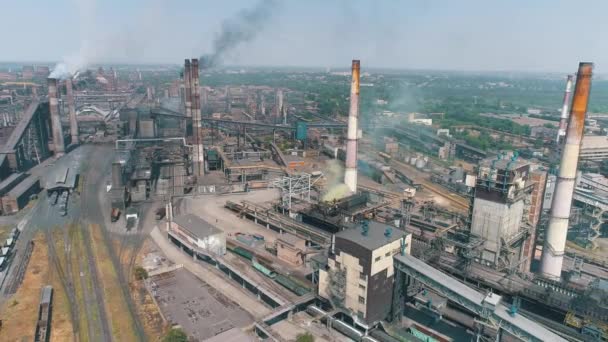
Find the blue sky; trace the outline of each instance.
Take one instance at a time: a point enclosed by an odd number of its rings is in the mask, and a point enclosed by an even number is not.
[[[239,46],[225,61],[229,64],[299,66],[348,66],[352,58],[360,58],[363,66],[424,69],[548,71],[573,72],[580,61],[594,61],[599,72],[608,62],[608,44],[602,44],[608,28],[608,2],[597,1],[523,0],[500,1],[464,0],[457,1],[421,0],[312,0],[300,1],[276,0],[282,3],[256,38]],[[213,39],[219,30],[223,20],[232,16],[240,9],[254,6],[257,1],[241,0],[219,1],[193,0],[2,0],[3,18],[0,24],[4,41],[0,48],[0,61],[58,61],[70,56],[85,54],[87,62],[180,63],[185,58],[211,52]]]

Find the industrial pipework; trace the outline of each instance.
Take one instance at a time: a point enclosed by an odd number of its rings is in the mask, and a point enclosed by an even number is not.
[[[357,155],[358,133],[359,96],[360,92],[360,60],[352,60],[352,76],[350,98],[350,106],[348,120],[346,156],[345,167],[344,182],[352,193],[356,193],[357,189]]]
[[[190,73],[191,71],[192,111],[194,145],[193,162],[194,174],[198,177],[203,176],[205,171],[204,162],[204,155],[202,130],[201,121],[200,91],[199,70],[199,63],[198,59],[192,59]]]
[[[573,79],[573,75],[568,75],[567,78],[566,87],[564,95],[563,105],[560,120],[559,128],[556,143],[560,144],[566,134],[567,125],[568,121],[568,112],[572,87]]]
[[[189,59],[185,59],[183,79],[184,80],[185,96],[185,107],[186,117],[192,117],[192,109],[191,111],[192,104],[191,81],[191,72],[190,61]]]
[[[56,156],[62,156],[65,151],[63,135],[61,124],[59,109],[57,90],[57,79],[53,78],[48,78],[47,82],[48,86],[48,91],[49,107],[51,122],[51,126],[53,138],[54,150]]]
[[[74,98],[73,91],[73,86],[71,77],[66,78],[66,92],[69,115],[70,126],[71,142],[72,144],[76,144],[79,142],[78,139],[79,134],[77,118],[76,114]]]
[[[575,183],[580,148],[583,135],[591,83],[593,63],[580,63],[579,66],[573,100],[563,149],[558,178],[551,208],[549,224],[545,234],[543,250],[541,259],[540,272],[543,276],[553,279],[560,279],[569,223],[569,219]]]

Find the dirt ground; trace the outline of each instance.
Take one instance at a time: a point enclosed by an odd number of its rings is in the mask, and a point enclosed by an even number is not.
[[[14,341],[33,340],[37,320],[41,289],[50,283],[54,288],[53,298],[52,321],[50,341],[70,341],[74,340],[67,296],[62,288],[61,283],[57,277],[51,277],[49,266],[48,249],[43,235],[39,234],[34,239],[34,249],[22,284],[15,295],[5,305],[1,310],[2,327],[0,331],[0,341]]]

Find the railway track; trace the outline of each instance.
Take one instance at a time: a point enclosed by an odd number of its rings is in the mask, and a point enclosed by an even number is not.
[[[55,272],[58,277],[64,289],[65,289],[69,304],[70,310],[70,314],[73,326],[73,335],[78,338],[80,332],[79,311],[74,287],[71,279],[68,279],[62,267],[61,262],[55,248],[55,242],[52,235],[51,228],[50,228],[44,229],[45,237],[48,248],[48,255],[53,267],[49,267],[49,279],[51,279]]]

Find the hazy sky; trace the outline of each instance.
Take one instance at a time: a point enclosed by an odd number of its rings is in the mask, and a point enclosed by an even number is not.
[[[608,46],[605,42],[605,34],[608,30],[608,1],[519,0],[503,1],[473,0],[419,0],[276,0],[281,4],[266,26],[255,39],[240,46],[225,62],[229,64],[299,66],[349,66],[352,58],[362,59],[362,66],[462,70],[506,70],[571,72],[575,70],[579,61],[594,61],[599,72],[608,62]],[[186,58],[211,52],[213,39],[220,29],[223,20],[234,15],[240,9],[255,6],[256,0],[205,1],[192,0],[2,0],[0,61],[58,61],[66,57],[85,54],[87,62],[180,63]]]

